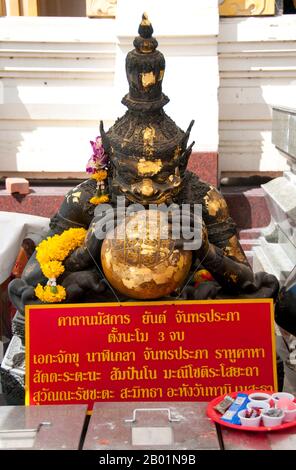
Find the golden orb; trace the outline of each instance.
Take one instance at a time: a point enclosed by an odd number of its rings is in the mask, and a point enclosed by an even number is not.
[[[192,255],[191,251],[175,248],[175,242],[168,233],[167,215],[163,212],[156,210],[142,210],[127,217],[113,232],[108,234],[102,245],[101,254],[101,260],[104,273],[107,279],[113,287],[126,296],[137,299],[156,299],[168,295],[183,284],[189,272],[192,260]]]

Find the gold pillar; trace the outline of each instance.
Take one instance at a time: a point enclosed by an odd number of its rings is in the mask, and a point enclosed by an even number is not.
[[[6,16],[6,11],[5,0],[0,0],[0,16]]]
[[[242,16],[271,15],[275,14],[275,0],[225,0],[220,3],[219,10],[220,16]]]
[[[21,0],[22,8],[22,16],[38,16],[38,1],[36,0]]]
[[[13,16],[38,16],[38,0],[9,0],[10,10],[10,15]]]

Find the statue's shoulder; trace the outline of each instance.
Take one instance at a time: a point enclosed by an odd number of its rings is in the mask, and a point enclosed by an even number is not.
[[[94,193],[96,186],[96,181],[93,179],[87,179],[76,186],[70,189],[67,193],[65,197],[68,203],[70,198],[75,204],[77,197],[82,203],[85,201],[89,199],[89,197],[92,197]]]
[[[198,203],[205,204],[205,198],[210,192],[214,193],[218,196],[223,197],[216,187],[202,180],[194,173],[190,171],[186,171],[184,177],[183,187],[182,191],[180,195],[184,202],[191,203]]]
[[[79,184],[68,191],[58,211],[51,220],[50,225],[51,229],[67,229],[71,227],[83,227],[88,228],[89,224],[93,217],[95,206],[89,200],[94,196],[96,189],[96,181],[92,179],[88,179]]]
[[[235,235],[236,232],[235,225],[231,217],[230,217],[227,203],[220,191],[213,185],[199,179],[198,176],[191,172],[187,171],[184,176],[183,194],[181,196],[183,202],[193,204],[202,204],[202,210],[203,218],[207,226],[209,234],[210,234],[214,231],[218,230],[220,234],[225,231]]]

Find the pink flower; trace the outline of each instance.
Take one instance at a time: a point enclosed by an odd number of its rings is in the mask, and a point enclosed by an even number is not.
[[[88,160],[86,168],[86,172],[92,174],[101,169],[106,167],[108,163],[108,157],[106,153],[102,144],[102,140],[100,136],[97,136],[95,141],[90,141],[91,147],[92,145],[93,154],[89,160]]]

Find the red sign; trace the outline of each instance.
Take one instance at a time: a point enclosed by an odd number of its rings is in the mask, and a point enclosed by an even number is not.
[[[26,405],[87,403],[91,405],[96,401],[208,401],[219,395],[247,389],[277,390],[272,300],[266,299],[250,300],[190,301],[125,303],[27,306],[26,314]]]

